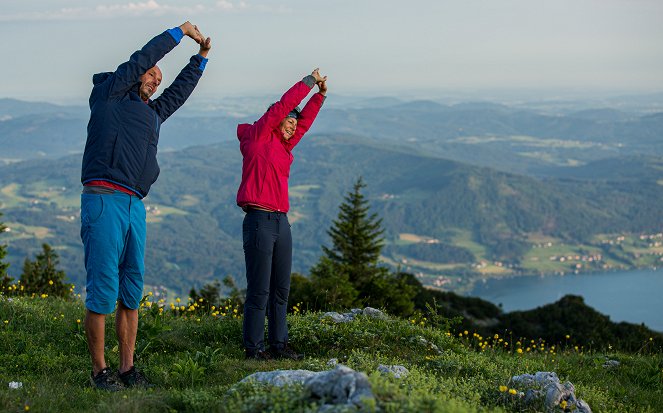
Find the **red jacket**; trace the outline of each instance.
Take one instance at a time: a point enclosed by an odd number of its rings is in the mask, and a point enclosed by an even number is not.
[[[308,76],[293,86],[254,124],[239,124],[237,130],[237,135],[240,142],[240,150],[243,156],[242,173],[242,179],[237,196],[237,204],[241,207],[252,205],[281,212],[288,212],[289,208],[288,189],[288,181],[291,165],[294,158],[291,152],[313,123],[326,97],[317,92],[309,100],[301,112],[294,135],[287,141],[283,139],[281,133],[278,129],[280,123],[308,94],[315,83],[313,76]]]

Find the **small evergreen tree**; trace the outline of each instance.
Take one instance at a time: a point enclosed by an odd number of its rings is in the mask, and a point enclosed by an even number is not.
[[[381,227],[382,220],[378,218],[376,214],[369,214],[369,205],[361,191],[366,186],[360,176],[353,187],[353,191],[346,195],[340,209],[337,219],[333,221],[332,226],[327,232],[331,239],[333,244],[331,248],[323,247],[323,251],[327,257],[342,273],[347,274],[349,281],[357,288],[362,291],[379,272],[377,265],[381,250],[384,244],[382,236],[384,231]]]
[[[376,214],[370,214],[368,202],[360,191],[366,186],[360,177],[340,206],[339,215],[327,232],[332,240],[332,248],[323,247],[324,255],[311,271],[312,291],[319,308],[346,308],[356,305],[365,305],[384,308],[393,315],[410,315],[414,309],[413,299],[417,291],[398,274],[393,274],[386,268],[377,265],[384,242],[382,235],[384,231],[381,227],[381,221]]]
[[[7,246],[4,244],[0,244],[0,291],[4,291],[10,286],[14,279],[8,275],[7,271],[9,264],[4,262],[7,252]],[[5,233],[6,228],[2,222],[0,222],[0,235]],[[2,216],[1,212],[0,216]]]
[[[26,258],[24,263],[20,281],[25,290],[24,294],[46,294],[66,298],[71,296],[72,284],[65,284],[64,280],[66,276],[65,272],[57,269],[59,263],[59,259],[57,254],[50,245],[44,243],[42,246],[42,252],[36,256],[36,260],[32,261]]]

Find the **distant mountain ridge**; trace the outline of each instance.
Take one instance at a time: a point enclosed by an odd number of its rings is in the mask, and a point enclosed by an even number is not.
[[[599,160],[624,156],[663,156],[663,113],[636,114],[612,108],[587,109],[561,114],[553,114],[488,102],[471,102],[448,105],[426,100],[406,101],[394,98],[383,97],[349,101],[348,106],[331,104],[321,112],[311,133],[331,135],[351,135],[377,140],[383,144],[409,146],[412,150],[438,157],[515,173],[539,176],[555,172],[557,167],[580,166]],[[3,145],[2,159],[53,158],[76,152],[82,152],[85,140],[88,112],[85,106],[65,106],[0,99],[0,141]],[[243,99],[237,101],[237,110],[233,110],[232,100],[218,110],[201,110],[188,106],[168,120],[161,133],[160,150],[179,150],[192,145],[203,145],[235,140],[237,123],[254,121],[261,113],[246,113],[247,107],[262,107],[249,104]]]

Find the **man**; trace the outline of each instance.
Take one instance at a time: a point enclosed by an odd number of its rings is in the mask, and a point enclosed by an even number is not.
[[[158,177],[159,169],[156,157],[160,125],[187,100],[202,75],[212,40],[203,36],[196,26],[187,21],[178,27],[166,31],[152,39],[113,72],[95,74],[89,103],[91,111],[86,145],[82,163],[81,236],[84,245],[86,273],[86,308],[85,327],[92,364],[91,380],[95,388],[112,391],[125,387],[150,386],[144,375],[135,369],[133,360],[138,324],[138,310],[143,288],[145,233],[145,210],[142,200]],[[162,75],[156,63],[176,46],[185,35],[200,45],[199,53],[191,58],[171,85],[155,100],[150,99],[161,83]],[[106,365],[104,354],[105,315],[113,312],[117,301],[116,332],[119,343],[120,364],[118,375]]]

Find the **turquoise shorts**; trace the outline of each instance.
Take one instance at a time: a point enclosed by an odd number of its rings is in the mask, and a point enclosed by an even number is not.
[[[81,236],[84,246],[85,266],[87,275],[85,304],[87,309],[96,313],[105,314],[112,313],[118,300],[131,309],[138,309],[143,294],[144,262],[146,231],[146,214],[143,202],[137,197],[117,191],[109,194],[82,193],[81,198]]]

